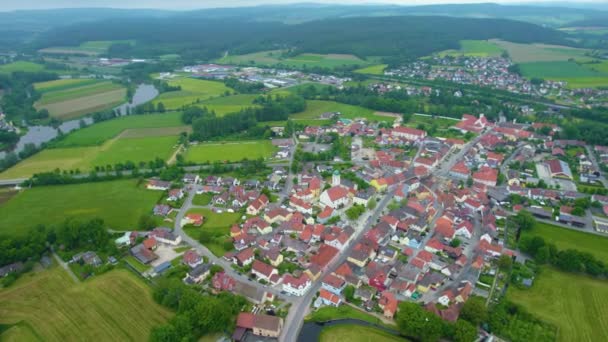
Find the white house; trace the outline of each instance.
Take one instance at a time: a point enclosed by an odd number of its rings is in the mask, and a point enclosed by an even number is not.
[[[320,197],[320,203],[325,206],[328,206],[335,209],[341,206],[346,206],[350,204],[352,200],[351,195],[349,191],[346,187],[340,186],[333,186],[322,193]]]
[[[297,296],[303,296],[306,292],[312,285],[310,278],[306,274],[302,274],[299,278],[296,278],[290,274],[284,276],[282,287],[284,291],[292,295]]]

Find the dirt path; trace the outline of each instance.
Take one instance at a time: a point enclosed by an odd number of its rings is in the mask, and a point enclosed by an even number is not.
[[[53,251],[53,256],[60,266],[65,269],[68,274],[72,279],[75,283],[80,283],[80,281],[78,278],[72,271],[69,267],[67,263],[66,263],[54,252]]]
[[[175,151],[169,159],[168,158],[167,164],[170,165],[174,164],[176,162],[176,158],[179,153],[183,150],[183,144],[180,144],[180,145]]]

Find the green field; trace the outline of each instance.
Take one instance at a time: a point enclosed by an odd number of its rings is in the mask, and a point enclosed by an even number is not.
[[[446,50],[438,53],[439,56],[456,56],[479,57],[491,57],[500,56],[504,51],[502,48],[493,42],[486,41],[482,40],[461,40],[460,43],[460,49],[456,50]]]
[[[174,314],[153,301],[150,288],[134,275],[125,270],[115,270],[82,283],[75,284],[65,271],[57,267],[37,273],[28,273],[9,288],[0,290],[0,325],[15,325],[0,335],[0,340],[31,341],[81,341],[85,340],[108,341],[128,340],[133,341],[147,341],[152,328],[162,324]]]
[[[230,250],[224,248],[224,242],[231,239],[229,237],[231,226],[239,221],[241,217],[241,213],[237,212],[233,213],[229,213],[225,211],[222,213],[215,213],[208,209],[191,209],[188,213],[202,214],[204,217],[204,222],[201,227],[185,226],[184,231],[190,236],[198,240],[203,231],[211,233],[211,241],[203,243],[215,256],[222,256]]]
[[[61,140],[54,144],[54,147],[71,147],[92,146],[99,145],[110,139],[115,137],[126,130],[132,129],[182,127],[181,112],[171,112],[169,113],[146,115],[133,115],[100,122],[82,129],[74,131],[66,136]]]
[[[209,205],[213,197],[213,194],[204,193],[200,195],[195,195],[192,202],[195,205],[201,206],[205,206]]]
[[[16,61],[18,62],[7,63],[9,64],[0,65],[0,73],[10,73],[19,71],[28,72],[38,72],[44,70],[44,66],[40,64],[24,61]]]
[[[555,244],[559,250],[571,249],[575,249],[583,252],[587,252],[592,254],[600,260],[606,263],[608,262],[608,249],[605,247],[608,246],[608,238],[596,235],[564,228],[540,222],[536,222],[535,227],[530,231],[522,231],[522,236],[540,236],[547,242]]]
[[[376,112],[370,109],[331,101],[309,100],[307,103],[307,107],[305,111],[291,115],[290,116],[291,119],[318,119],[323,113],[330,112],[341,112],[341,118],[355,119],[356,118],[365,118],[371,121],[393,121],[389,118],[374,114]]]
[[[231,88],[226,87],[223,83],[214,81],[203,80],[191,78],[180,78],[178,79],[169,80],[168,83],[173,86],[180,86],[182,90],[163,93],[152,102],[156,105],[160,102],[162,102],[166,109],[179,109],[184,106],[194,104],[214,97],[218,97],[227,92],[234,92]]]
[[[579,34],[581,33],[593,35],[608,35],[608,27],[563,27],[565,28],[561,28],[558,30],[571,34]]]
[[[221,161],[239,161],[245,158],[251,159],[264,158],[269,158],[273,156],[276,150],[269,139],[259,141],[224,142],[214,143],[203,143],[196,145],[190,146],[187,151],[185,157],[187,161],[198,163]]]
[[[355,73],[366,74],[379,75],[383,75],[384,71],[388,65],[386,64],[377,64],[379,65],[374,65],[367,67],[358,69],[354,71]]]
[[[366,312],[361,311],[347,305],[343,305],[339,307],[330,307],[328,306],[322,307],[309,314],[305,319],[306,321],[321,322],[326,322],[331,320],[344,319],[348,319],[350,318],[364,321],[376,324],[385,325],[390,328],[394,328],[394,326],[384,324],[382,320],[366,313]]]
[[[522,44],[496,40],[490,40],[508,52],[511,59],[516,63],[542,62],[555,61],[568,61],[569,59],[573,59],[579,62],[587,62],[592,60],[592,58],[584,55],[589,52],[589,50],[556,45],[536,44]]]
[[[345,324],[343,325],[336,325],[323,328],[320,335],[320,342],[340,342],[344,341],[355,342],[384,342],[403,341],[407,341],[405,338],[393,335],[376,328],[351,324]]]
[[[527,290],[521,290],[514,287],[510,287],[507,295],[510,300],[520,305],[533,315],[558,327],[558,341],[595,341],[608,340],[608,281],[593,279],[585,276],[565,273],[549,268],[544,268],[535,281],[533,287]]]
[[[443,118],[435,118],[426,116],[418,115],[412,115],[406,125],[407,126],[415,128],[419,125],[423,125],[428,127],[432,125],[436,125],[438,129],[448,129],[458,123],[461,120],[455,119],[454,120]]]
[[[171,136],[119,137],[106,141],[103,145],[88,147],[58,148],[46,149],[22,161],[0,174],[0,179],[27,178],[37,173],[48,172],[58,169],[63,170],[73,170],[78,169],[82,172],[91,171],[97,166],[105,166],[130,161],[136,164],[152,161],[158,158],[167,160],[173,155],[178,138],[175,134]]]
[[[537,62],[523,63],[519,64],[523,76],[530,78],[540,78],[568,82],[568,87],[573,88],[608,86],[608,72],[600,72],[592,70],[588,65],[582,65],[569,61],[553,61],[551,62]]]
[[[209,100],[203,101],[197,106],[204,107],[215,112],[217,116],[222,116],[229,113],[234,113],[239,111],[248,107],[257,107],[252,103],[258,95],[241,94],[236,95],[228,96],[214,98]]]
[[[127,40],[117,40],[115,41],[89,41],[81,43],[79,46],[53,47],[42,49],[41,48],[40,52],[48,54],[72,54],[94,56],[101,54],[106,53],[111,45],[118,43],[128,43],[132,45],[133,41]]]
[[[364,66],[372,62],[363,60],[353,55],[341,54],[316,54],[306,53],[291,57],[285,57],[280,50],[274,50],[272,51],[265,51],[241,55],[229,55],[217,60],[216,62],[224,64],[257,65],[267,65],[265,66],[281,65],[298,68],[307,67],[315,67],[332,68],[357,65]]]
[[[70,216],[79,219],[91,219],[97,217],[103,218],[108,227],[117,230],[127,230],[138,229],[137,224],[141,215],[151,212],[152,208],[160,198],[162,193],[157,191],[146,190],[143,186],[138,186],[134,180],[119,180],[115,181],[77,184],[69,185],[36,187],[24,190],[8,201],[0,205],[0,226],[3,233],[15,234],[24,233],[29,228],[39,224],[51,224],[60,223]]]
[[[126,98],[126,90],[123,86],[109,81],[95,80],[56,80],[58,81],[43,82],[34,86],[42,91],[42,96],[35,104],[36,109],[47,109],[52,117],[63,119],[70,119],[90,113],[107,109],[112,108],[124,102]]]

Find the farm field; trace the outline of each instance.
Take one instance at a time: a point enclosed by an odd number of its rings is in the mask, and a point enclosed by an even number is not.
[[[585,64],[581,65],[570,61],[554,61],[552,62],[542,62],[520,63],[521,73],[526,77],[531,78],[539,78],[566,81],[569,87],[574,88],[608,86],[608,72],[600,72],[593,70]],[[601,64],[597,66],[603,67]]]
[[[572,58],[573,59],[580,62],[587,62],[593,59],[592,58],[584,55],[588,52],[588,50],[563,46],[540,44],[521,44],[498,40],[489,40],[508,52],[511,59],[516,63],[540,62],[557,61],[567,61]]]
[[[206,107],[207,109],[215,111],[217,116],[222,116],[229,113],[234,113],[239,111],[248,107],[257,107],[252,103],[258,95],[242,94],[235,95],[215,98],[201,102],[198,106],[201,107]]]
[[[142,186],[138,186],[135,180],[118,180],[116,181],[76,184],[57,186],[44,186],[23,190],[8,201],[0,205],[0,227],[4,227],[1,233],[16,234],[24,233],[29,228],[39,224],[51,224],[63,222],[67,217],[74,217],[78,219],[91,219],[97,217],[101,217],[110,228],[118,230],[127,230],[137,228],[137,223],[141,215],[151,212],[152,208],[160,198],[162,193],[158,191],[147,190]]]
[[[280,49],[279,50],[265,51],[242,55],[229,55],[217,60],[218,63],[227,64],[265,65],[283,65],[293,67],[311,67],[334,68],[343,66],[358,65],[364,66],[370,64],[370,61],[363,60],[353,55],[343,54],[316,54],[306,53],[291,57],[282,57]]]
[[[100,122],[82,129],[77,130],[69,134],[59,141],[54,144],[54,147],[62,147],[93,146],[98,145],[128,130],[134,129],[149,128],[182,127],[181,112],[170,112],[170,113],[143,115],[133,115]]]
[[[219,161],[239,161],[245,158],[252,159],[272,157],[276,149],[272,144],[270,140],[261,140],[257,141],[223,142],[203,143],[189,147],[184,158],[188,161],[199,163]]]
[[[405,338],[393,335],[379,329],[372,327],[349,324],[345,324],[343,325],[336,325],[323,328],[320,335],[320,342],[338,342],[342,341],[357,342],[378,342],[407,341]]]
[[[48,270],[25,275],[9,288],[0,290],[0,324],[16,324],[0,335],[0,340],[30,341],[35,340],[51,341],[104,340],[120,340],[147,341],[152,328],[167,321],[173,314],[153,301],[150,288],[134,275],[125,270],[115,270],[96,277],[87,282],[75,284],[65,271],[56,266]]]
[[[374,65],[367,67],[358,69],[353,72],[357,73],[366,74],[379,75],[383,75],[385,68],[389,65],[385,64],[377,64],[379,65]]]
[[[551,268],[543,268],[542,272],[535,281],[531,289],[521,290],[514,287],[509,288],[507,296],[510,300],[520,305],[533,315],[558,327],[558,341],[593,341],[608,340],[608,282],[604,280],[598,280],[582,275],[577,275],[561,272]]]
[[[0,65],[0,73],[10,73],[19,71],[30,72],[38,72],[44,70],[44,66],[36,63],[24,61],[19,61],[11,63]]]
[[[530,231],[523,231],[521,236],[540,236],[547,242],[554,243],[559,250],[570,249],[574,249],[592,254],[600,260],[604,262],[608,262],[608,249],[605,248],[608,243],[608,238],[582,232],[575,231],[557,226],[539,222],[536,222],[535,227]]]
[[[365,118],[371,121],[393,121],[386,117],[375,115],[375,111],[370,109],[331,101],[309,100],[307,103],[307,107],[305,111],[290,115],[290,119],[318,119],[323,113],[330,112],[339,112],[341,113],[340,117],[349,119],[360,118]]]
[[[0,179],[27,178],[37,173],[50,172],[57,169],[64,170],[73,170],[88,171],[92,170],[97,166],[113,165],[130,161],[134,163],[147,162],[160,158],[166,161],[173,154],[175,145],[177,141],[177,136],[150,136],[136,138],[120,137],[110,140],[99,146],[46,149],[22,161],[0,174]]]
[[[214,81],[203,80],[191,78],[178,78],[167,81],[172,86],[180,86],[182,90],[176,91],[172,91],[161,94],[151,103],[157,105],[160,101],[168,109],[179,109],[186,105],[190,105],[202,101],[207,100],[213,97],[218,97],[227,92],[234,92],[231,88],[226,87],[223,83]]]
[[[79,46],[53,47],[42,49],[40,51],[41,53],[50,54],[76,54],[81,55],[94,56],[105,53],[109,48],[112,44],[119,43],[132,43],[132,41],[126,40],[118,40],[116,41],[89,41],[81,43]]]
[[[36,109],[47,109],[52,117],[64,120],[74,118],[86,114],[114,107],[124,102],[126,94],[126,89],[120,85],[108,81],[84,80],[77,82],[73,80],[61,80],[61,82],[53,81],[54,83],[45,82],[38,85],[43,93],[41,98],[35,104]]]
[[[70,79],[61,79],[49,81],[34,83],[34,87],[36,91],[43,93],[51,91],[61,90],[72,87],[77,86],[87,85],[97,83],[99,82],[99,80],[87,78],[85,79],[75,78]]]
[[[500,56],[504,50],[499,46],[493,42],[486,41],[482,40],[461,40],[460,43],[460,49],[456,50],[446,50],[438,53],[439,56],[457,56],[480,57],[491,57]]]

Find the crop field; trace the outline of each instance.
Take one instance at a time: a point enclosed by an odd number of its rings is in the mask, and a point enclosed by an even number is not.
[[[592,69],[590,64],[579,64],[569,61],[555,61],[553,62],[541,62],[521,63],[520,67],[523,75],[530,78],[534,77],[568,82],[568,87],[573,88],[608,86],[608,72],[600,72]],[[599,69],[604,65],[598,64]]]
[[[379,65],[374,65],[358,69],[353,72],[363,74],[379,75],[383,75],[385,70],[388,65],[386,64],[377,64]]]
[[[509,288],[507,296],[510,300],[520,305],[535,316],[558,327],[557,341],[608,341],[608,282],[604,280],[598,280],[582,275],[578,275],[561,272],[551,268],[543,268],[541,273],[536,279],[531,289],[521,290],[514,287]]]
[[[90,41],[84,42],[78,46],[54,47],[47,48],[39,50],[41,53],[50,54],[74,54],[81,55],[94,56],[105,53],[109,48],[112,44],[119,43],[133,43],[133,41],[127,40],[118,40],[116,41]]]
[[[256,107],[253,102],[257,95],[243,94],[236,95],[219,97],[204,101],[197,105],[200,107],[206,107],[207,109],[215,111],[217,116],[222,116],[229,113],[234,113],[246,108],[251,107]]]
[[[16,61],[18,62],[7,63],[9,64],[0,65],[0,73],[10,73],[19,71],[28,72],[38,72],[44,70],[44,66],[36,63],[24,61]]]
[[[125,270],[114,270],[82,283],[75,284],[64,270],[58,267],[52,269],[25,275],[9,288],[0,290],[0,324],[14,325],[0,335],[0,340],[31,341],[79,341],[83,340],[114,341],[124,340],[137,341],[147,341],[152,328],[167,321],[173,314],[153,301],[150,288],[134,275]]]
[[[270,140],[259,140],[257,141],[223,142],[211,143],[203,143],[189,147],[184,158],[188,161],[198,163],[220,161],[239,161],[245,158],[251,159],[266,158],[272,157],[277,149],[273,146]]]
[[[377,115],[376,116],[374,110],[356,106],[330,101],[309,100],[307,103],[307,107],[305,111],[291,115],[290,116],[291,119],[318,119],[323,113],[330,112],[341,112],[340,118],[344,118],[352,119],[359,118],[365,118],[371,121],[393,121],[389,118]]]
[[[51,84],[50,89],[48,83],[42,85],[43,89],[46,87],[40,100],[36,102],[35,107],[38,109],[47,109],[52,117],[64,120],[74,118],[86,114],[111,108],[125,102],[126,88],[108,81],[97,81],[92,83],[88,82],[72,82]]]
[[[338,342],[342,341],[357,342],[388,342],[407,341],[405,338],[393,335],[379,329],[373,327],[350,324],[344,324],[342,325],[336,325],[323,328],[320,335],[320,342]]]
[[[97,217],[104,219],[108,227],[119,230],[135,229],[139,218],[143,214],[151,212],[154,205],[161,197],[161,192],[148,190],[138,184],[133,180],[118,180],[116,181],[76,184],[57,186],[44,186],[23,190],[18,194],[8,201],[0,205],[0,227],[2,227],[2,233],[19,234],[38,224],[51,224],[63,222],[67,217],[74,217],[78,219],[91,219]]]
[[[61,140],[54,144],[55,147],[69,147],[92,146],[99,145],[110,139],[115,137],[129,129],[179,127],[183,125],[181,118],[181,112],[170,112],[170,113],[143,115],[133,115],[105,121],[97,123],[82,129],[74,131]]]
[[[540,62],[555,61],[567,61],[572,58],[573,59],[580,62],[587,62],[593,59],[592,58],[584,55],[590,50],[555,45],[537,44],[522,44],[496,40],[489,40],[507,51],[511,59],[516,63]]]
[[[57,91],[72,88],[78,86],[88,85],[96,83],[99,83],[99,80],[93,79],[87,79],[73,78],[71,79],[61,79],[49,81],[34,83],[34,87],[36,91],[43,93],[53,91]]]
[[[231,88],[226,87],[223,83],[214,81],[202,80],[191,78],[180,78],[178,79],[169,80],[168,83],[173,86],[181,86],[181,90],[168,92],[161,94],[152,102],[156,105],[160,102],[162,102],[166,109],[179,109],[186,105],[195,104],[202,101],[207,100],[213,97],[218,97],[222,95],[226,92],[234,92]]]
[[[523,231],[521,236],[540,236],[547,242],[554,243],[559,250],[570,249],[574,249],[592,254],[600,260],[604,262],[608,262],[608,250],[606,247],[608,244],[608,238],[564,228],[557,226],[539,222],[536,222],[535,227],[530,231]]]
[[[242,55],[228,55],[216,61],[219,63],[227,64],[264,65],[282,65],[294,67],[313,67],[334,68],[344,66],[358,65],[362,66],[370,64],[372,62],[363,60],[353,55],[343,54],[316,54],[306,53],[291,57],[283,57],[281,50],[273,50],[271,51],[265,51]]]
[[[481,57],[489,57],[500,56],[504,52],[503,48],[492,42],[481,40],[461,40],[460,43],[460,49],[456,50],[446,50],[438,53],[439,56],[458,56]]]
[[[99,146],[46,149],[22,161],[0,174],[0,179],[28,178],[37,173],[48,172],[58,169],[63,170],[73,170],[88,171],[92,170],[97,166],[104,166],[130,161],[136,164],[140,162],[148,162],[158,158],[166,160],[174,153],[177,136],[149,136],[141,138],[133,138],[121,137],[110,140]]]

